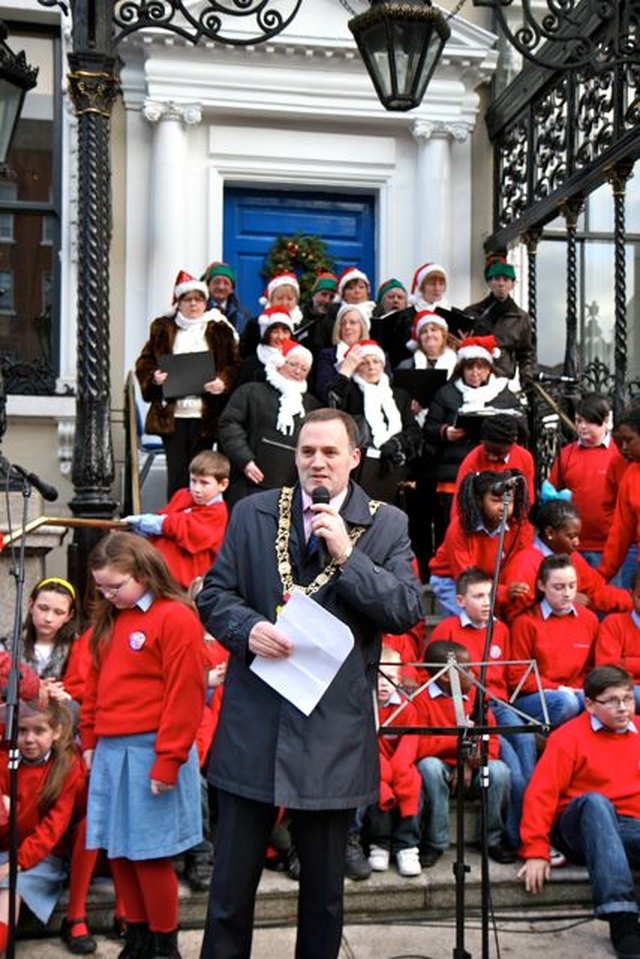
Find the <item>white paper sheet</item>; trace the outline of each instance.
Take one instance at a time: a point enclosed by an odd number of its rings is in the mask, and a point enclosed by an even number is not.
[[[353,635],[344,623],[303,593],[294,591],[276,621],[277,628],[293,642],[293,650],[290,656],[280,659],[272,659],[256,656],[250,667],[255,674],[308,716],[320,700],[354,645]]]

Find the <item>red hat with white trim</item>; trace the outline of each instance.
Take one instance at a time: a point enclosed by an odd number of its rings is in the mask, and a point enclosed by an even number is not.
[[[205,282],[197,279],[186,271],[180,270],[175,281],[173,294],[175,303],[184,295],[189,292],[194,291],[200,292],[204,296],[205,300],[208,298],[208,288]]]
[[[260,298],[261,305],[265,306],[270,303],[273,295],[277,289],[283,286],[288,285],[293,287],[298,298],[300,297],[300,288],[297,276],[291,272],[284,272],[271,278],[266,286],[263,297]]]
[[[414,274],[411,289],[412,296],[416,296],[420,291],[425,280],[432,274],[439,274],[443,276],[446,284],[448,281],[447,273],[444,267],[434,262],[429,262],[418,267]]]
[[[342,271],[338,279],[338,287],[337,291],[339,298],[343,297],[345,288],[347,284],[355,280],[361,279],[366,283],[368,288],[370,288],[370,282],[366,274],[357,267],[355,266],[349,266]]]
[[[274,306],[272,307],[266,307],[258,317],[258,321],[261,337],[263,337],[266,331],[273,325],[280,324],[286,326],[292,334],[293,333],[294,323],[288,310],[281,306]]]
[[[348,355],[353,349],[358,348],[360,349],[363,357],[370,356],[376,356],[383,364],[387,360],[383,349],[377,341],[370,339],[366,339],[355,342],[347,351],[346,355]]]
[[[313,361],[313,354],[303,345],[292,339],[286,339],[280,345],[280,355],[275,357],[273,361],[278,367],[284,364],[287,359],[295,357],[302,359],[306,359],[310,368]]]
[[[413,350],[417,349],[421,330],[428,325],[435,325],[442,329],[445,333],[448,332],[448,325],[445,319],[437,313],[427,310],[416,313],[412,326],[411,334],[411,338],[406,345],[409,349]]]
[[[482,336],[478,337],[470,337],[463,339],[457,352],[457,360],[482,359],[491,364],[500,356],[500,351],[497,345],[497,339],[493,336]]]

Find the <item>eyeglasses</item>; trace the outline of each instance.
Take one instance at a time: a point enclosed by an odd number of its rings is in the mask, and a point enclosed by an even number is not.
[[[633,695],[622,697],[612,697],[604,700],[595,698],[593,701],[606,708],[612,710],[620,708],[630,709],[635,706],[635,699]]]
[[[116,586],[101,586],[96,584],[97,591],[105,598],[115,598],[120,590],[133,578],[130,576]]]

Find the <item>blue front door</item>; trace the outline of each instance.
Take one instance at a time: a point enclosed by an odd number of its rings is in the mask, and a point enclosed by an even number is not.
[[[259,299],[266,283],[260,274],[267,254],[277,236],[288,236],[298,233],[320,237],[326,244],[329,254],[334,258],[337,272],[349,265],[356,265],[368,275],[375,291],[375,196],[365,194],[340,194],[316,191],[303,192],[227,187],[224,196],[224,211],[223,256],[236,269],[238,278],[237,289],[240,302],[255,315],[259,310]]]

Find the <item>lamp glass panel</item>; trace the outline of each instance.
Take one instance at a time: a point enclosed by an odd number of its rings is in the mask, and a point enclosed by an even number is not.
[[[387,42],[387,33],[386,24],[382,22],[369,27],[362,33],[361,48],[365,61],[375,85],[383,91],[385,96],[392,90],[392,79],[390,71],[390,60]],[[367,50],[370,55],[365,57],[363,48]]]
[[[424,48],[430,32],[430,26],[424,28],[414,23],[390,23],[392,34],[392,50],[394,51],[398,94],[404,96],[411,94],[415,87],[422,61]]]
[[[0,162],[5,162],[11,138],[24,94],[23,90],[4,78],[0,78]]]

